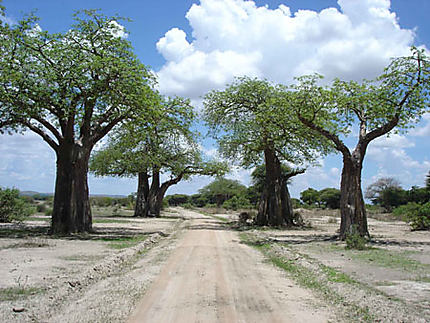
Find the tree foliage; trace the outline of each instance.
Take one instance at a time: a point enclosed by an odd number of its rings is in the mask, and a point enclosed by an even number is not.
[[[430,201],[424,204],[420,204],[411,202],[407,204],[399,207],[393,212],[396,214],[404,217],[405,220],[409,223],[413,230],[430,230]]]
[[[322,154],[328,151],[330,147],[326,143],[322,136],[311,135],[297,120],[294,114],[286,112],[290,106],[291,94],[285,91],[283,86],[272,84],[268,81],[243,77],[237,79],[221,91],[212,91],[206,94],[204,102],[204,118],[210,128],[210,132],[217,140],[222,155],[227,158],[232,159],[240,165],[247,168],[259,165],[264,163],[266,169],[264,191],[261,198],[257,222],[264,225],[293,225],[292,216],[293,216],[290,197],[282,176],[281,163],[286,162],[301,165],[314,162],[316,158],[316,149]]]
[[[341,189],[341,237],[345,238],[347,232],[352,232],[354,225],[362,236],[368,236],[367,219],[361,187],[361,174],[364,158],[367,148],[371,141],[392,131],[405,131],[420,119],[428,109],[430,101],[430,63],[423,50],[413,48],[410,56],[395,58],[385,70],[382,75],[373,81],[366,81],[362,82],[335,80],[330,87],[318,85],[322,77],[318,75],[305,76],[298,79],[299,83],[294,88],[296,96],[294,107],[300,121],[316,134],[321,135],[331,141],[333,145],[343,156],[344,167],[342,172]],[[358,141],[352,152],[343,141],[342,137],[349,134],[352,129],[358,129]]]
[[[24,199],[19,196],[19,190],[15,189],[5,188],[6,189],[0,188],[0,222],[10,222],[14,220],[20,220],[32,214],[34,211],[28,203]]]
[[[12,26],[0,21],[0,131],[16,132],[30,130],[36,133],[55,151],[57,158],[57,172],[51,233],[62,233],[92,231],[92,221],[89,203],[87,178],[88,160],[92,149],[113,127],[125,119],[149,113],[151,109],[147,102],[151,100],[153,78],[149,71],[134,55],[130,42],[121,35],[124,31],[118,22],[122,19],[117,16],[109,17],[93,10],[84,10],[74,14],[75,22],[68,31],[60,33],[51,33],[42,30],[37,23],[38,18],[31,15]]]
[[[223,205],[223,203],[230,199],[230,198],[244,196],[246,192],[246,186],[242,184],[238,181],[229,179],[222,177],[217,177],[214,181],[200,189],[199,188],[199,193],[206,198],[209,203],[215,204],[219,207]]]
[[[399,181],[394,178],[388,177],[382,177],[367,187],[365,193],[365,197],[371,200],[373,204],[381,205],[381,206],[385,207],[387,211],[392,211],[393,203],[399,195],[402,190]],[[400,200],[398,205],[403,204]]]
[[[427,188],[425,189],[430,190],[430,170],[426,177],[426,183],[425,181],[426,187]]]
[[[190,130],[195,119],[195,115],[189,101],[181,98],[165,98],[159,95],[154,102],[157,112],[148,117],[141,119],[135,119],[130,122],[125,122],[110,136],[108,144],[104,148],[93,155],[89,166],[95,174],[101,176],[107,175],[122,176],[138,176],[138,186],[135,216],[148,216],[153,215],[158,216],[161,208],[164,195],[169,187],[194,175],[214,175],[223,174],[226,169],[225,164],[211,160],[204,160],[197,142],[197,133]],[[169,179],[162,183],[160,178],[161,174],[166,174]]]
[[[316,206],[324,208],[335,209],[339,209],[340,205],[340,190],[335,188],[326,188],[319,191],[312,188],[308,188],[300,193],[300,197],[303,202],[307,205],[312,206]]]

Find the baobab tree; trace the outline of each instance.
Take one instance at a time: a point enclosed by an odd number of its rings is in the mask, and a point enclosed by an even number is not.
[[[146,67],[134,55],[130,42],[124,36],[124,31],[119,23],[120,17],[107,17],[96,11],[83,11],[75,14],[75,23],[67,32],[51,34],[39,28],[36,16],[30,16],[13,25],[0,21],[0,130],[10,132],[32,131],[38,135],[56,152],[56,178],[51,230],[52,234],[66,234],[74,232],[87,232],[92,230],[92,220],[87,179],[89,157],[94,146],[113,128],[122,121],[137,115],[141,117],[151,108],[153,96],[151,86],[153,78]]]
[[[193,108],[185,98],[165,98],[158,95],[156,106],[158,112],[141,119],[135,119],[130,122],[125,122],[110,134],[108,144],[92,156],[90,162],[90,169],[98,176],[138,177],[137,195],[134,215],[142,217],[159,216],[166,191],[172,186],[195,175],[207,175],[211,176],[224,174],[226,170],[226,164],[212,160],[205,160],[198,144],[198,134],[190,129],[196,117]],[[162,183],[161,174],[166,174],[167,179]]]
[[[265,183],[259,206],[257,221],[258,225],[285,226],[293,226],[293,212],[290,197],[286,183],[287,178],[282,175],[282,163],[287,162],[297,165],[301,165],[314,162],[317,156],[316,151],[322,154],[329,151],[330,146],[326,142],[322,136],[310,136],[307,128],[301,125],[294,113],[287,114],[283,107],[291,105],[291,94],[284,91],[284,87],[272,84],[268,81],[243,77],[237,79],[223,90],[209,92],[204,98],[204,118],[210,128],[212,135],[217,139],[221,154],[225,157],[235,160],[239,165],[247,168],[265,164]]]
[[[360,82],[335,80],[330,88],[322,86],[317,83],[323,76],[315,75],[298,78],[298,85],[294,86],[296,98],[294,106],[298,119],[314,133],[323,136],[328,139],[343,156],[343,167],[341,179],[341,198],[340,202],[341,218],[340,236],[343,240],[347,234],[356,232],[363,236],[369,237],[367,218],[361,185],[361,176],[365,154],[369,144],[374,140],[395,130],[400,131],[405,131],[413,124],[429,109],[430,73],[430,63],[423,50],[412,48],[410,56],[395,58],[378,78],[373,81],[366,81]],[[341,137],[350,133],[354,129],[358,130],[358,139],[355,148],[351,151]]]

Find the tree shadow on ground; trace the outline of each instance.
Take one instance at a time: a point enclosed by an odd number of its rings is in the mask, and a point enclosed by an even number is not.
[[[59,239],[74,240],[93,240],[110,241],[121,240],[127,238],[131,238],[139,236],[149,236],[154,234],[158,234],[164,237],[169,235],[161,231],[143,231],[142,228],[98,228],[90,233],[79,233],[67,235],[53,235],[49,234],[49,226],[43,226],[20,224],[12,224],[10,225],[0,227],[0,238],[23,238],[21,239],[34,238]]]
[[[186,224],[185,229],[190,230],[206,230],[225,231],[232,231],[234,230],[230,224],[229,226],[229,223],[221,221],[213,220],[209,220],[206,218],[202,218],[203,220],[207,220],[202,224],[193,224],[187,225]]]

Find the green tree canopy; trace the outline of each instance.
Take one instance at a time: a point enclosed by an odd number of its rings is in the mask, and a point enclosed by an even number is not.
[[[239,197],[245,195],[247,187],[238,181],[229,179],[222,177],[218,177],[209,184],[199,190],[199,193],[207,199],[211,203],[215,204],[219,207],[226,201],[235,196]]]
[[[122,20],[119,16],[108,17],[96,11],[83,10],[74,14],[75,22],[66,32],[56,33],[41,30],[37,23],[38,18],[31,15],[12,26],[0,20],[0,130],[11,132],[30,130],[36,133],[55,151],[57,158],[57,172],[51,232],[56,233],[65,233],[91,230],[92,222],[88,196],[87,174],[89,157],[92,149],[115,125],[128,118],[148,113],[151,109],[153,77],[145,66],[141,64],[134,54],[130,42],[120,35],[124,29],[117,23]]]
[[[121,127],[115,130],[109,138],[109,142],[104,148],[93,155],[90,162],[90,168],[96,175],[103,176],[107,175],[120,176],[138,176],[138,187],[135,216],[159,215],[164,195],[169,187],[194,175],[216,175],[225,173],[226,167],[224,163],[204,159],[197,143],[198,134],[190,129],[195,119],[195,114],[188,100],[181,98],[165,98],[159,95],[156,104],[156,113],[142,119],[134,119],[130,122],[124,122]],[[161,184],[160,180],[162,174],[168,175],[168,180]],[[152,179],[151,186],[148,182]]]
[[[319,194],[318,190],[312,188],[308,188],[300,193],[300,198],[303,202],[304,203],[310,206],[314,206],[319,203]]]
[[[335,80],[330,88],[319,85],[320,76],[316,75],[299,78],[299,84],[294,87],[296,98],[294,105],[299,120],[316,134],[326,137],[343,156],[343,167],[341,185],[341,225],[340,236],[343,238],[356,227],[361,235],[368,236],[367,219],[361,187],[361,174],[364,158],[367,148],[371,141],[392,131],[405,131],[418,120],[429,108],[430,76],[430,63],[423,50],[413,48],[410,56],[395,58],[380,77],[372,81],[366,81],[360,82]],[[358,139],[356,147],[351,151],[341,138],[349,134],[353,129],[358,129]]]
[[[227,158],[232,159],[243,167],[251,167],[264,163],[266,167],[266,192],[263,194],[257,219],[258,224],[271,225],[293,225],[291,202],[287,188],[282,179],[281,162],[288,162],[298,165],[314,162],[317,157],[316,150],[321,154],[328,152],[329,148],[322,136],[310,135],[309,131],[298,122],[294,113],[287,113],[292,96],[281,86],[272,84],[268,81],[243,77],[237,79],[221,91],[212,91],[206,94],[204,102],[204,118],[210,128],[210,132],[217,140],[222,155]]]

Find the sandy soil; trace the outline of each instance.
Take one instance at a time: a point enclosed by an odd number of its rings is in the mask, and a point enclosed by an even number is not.
[[[132,309],[133,299],[138,300],[144,287],[143,281],[152,280],[157,273],[134,273],[142,278],[136,287],[127,285],[132,281],[133,273],[129,279],[125,278],[144,254],[161,241],[169,238],[182,221],[173,214],[165,214],[170,217],[155,219],[131,219],[127,222],[122,218],[100,218],[109,221],[117,221],[121,223],[94,223],[95,234],[65,238],[52,238],[46,234],[48,222],[44,221],[27,222],[22,225],[4,224],[0,227],[0,290],[1,294],[0,311],[0,322],[91,322],[122,321]],[[138,235],[148,237],[135,246],[118,250],[110,247],[116,240]],[[124,297],[121,293],[120,298],[128,302],[116,311],[110,306],[118,295],[118,290],[131,297]],[[87,302],[83,301],[87,295],[91,294],[99,296]],[[122,280],[116,278],[126,279],[120,286],[116,285]],[[110,300],[109,302],[100,304],[101,300]],[[85,309],[80,311],[81,305],[85,303]],[[95,316],[100,310],[104,315]],[[83,314],[77,319],[77,313]],[[159,250],[156,259],[162,252]],[[123,290],[123,285],[128,290]]]
[[[51,238],[46,235],[47,221],[27,222],[24,227],[9,224],[0,226],[0,322],[258,322],[336,322],[354,320],[345,313],[352,307],[366,309],[377,322],[430,322],[430,232],[412,232],[404,222],[386,222],[369,219],[370,232],[373,238],[372,247],[392,253],[394,263],[382,263],[375,255],[346,250],[343,243],[331,239],[340,225],[335,211],[312,212],[303,210],[305,221],[312,223],[310,230],[258,230],[247,228],[247,233],[264,242],[272,241],[278,255],[314,272],[332,292],[348,302],[330,302],[318,292],[299,286],[289,274],[276,268],[258,251],[240,242],[238,232],[218,218],[236,220],[237,214],[218,214],[214,218],[192,211],[178,208],[164,213],[164,217],[155,219],[143,219],[104,217],[105,223],[95,223],[97,234],[68,238]],[[356,282],[352,284],[328,281],[320,266],[328,266],[352,277]],[[148,237],[134,246],[118,250],[111,247],[112,240],[143,235]],[[399,264],[394,261],[397,256],[416,262]]]
[[[263,262],[263,258],[259,252],[239,242],[237,233],[226,229],[220,225],[218,221],[190,211],[184,211],[184,216],[195,218],[185,227],[186,231],[158,277],[140,303],[129,322],[324,322],[329,320],[330,316],[329,312],[310,292],[299,287],[282,273],[271,265]]]
[[[338,229],[340,220],[336,211],[323,211],[319,212],[302,210],[305,220],[312,224],[309,230],[269,230],[262,232],[254,232],[262,239],[277,242],[282,248],[282,252],[287,259],[293,255],[298,262],[303,261],[302,265],[315,268],[321,265],[328,266],[348,275],[360,283],[352,288],[346,285],[338,284],[332,288],[361,307],[365,307],[381,321],[386,322],[430,322],[430,233],[426,231],[411,231],[409,226],[401,221],[384,222],[369,218],[369,229],[372,239],[368,246],[374,249],[365,251],[345,250],[345,243],[331,240]]]

